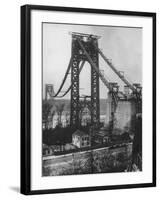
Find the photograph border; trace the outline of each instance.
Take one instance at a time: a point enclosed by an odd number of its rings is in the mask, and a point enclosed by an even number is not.
[[[92,9],[86,8],[59,7],[38,5],[25,5],[21,7],[21,193],[26,195],[39,194],[59,193],[70,192],[93,191],[98,190],[125,189],[129,188],[152,187],[156,187],[156,13],[131,11],[113,10]],[[153,140],[153,146],[152,153],[153,157],[152,170],[152,183],[134,184],[117,185],[107,186],[83,187],[73,188],[67,188],[40,190],[31,190],[31,11],[34,10],[56,11],[71,12],[85,13],[100,14],[106,14],[128,16],[134,16],[151,17],[153,22],[152,31],[153,35],[152,42],[152,53],[153,59],[152,63],[153,71],[153,77],[152,97],[153,103],[152,107],[153,111],[153,130],[152,134]]]

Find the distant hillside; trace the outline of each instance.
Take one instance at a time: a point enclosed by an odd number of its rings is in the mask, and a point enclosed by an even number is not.
[[[53,106],[57,104],[65,104],[64,111],[69,111],[70,109],[70,100],[68,99],[56,99],[52,100],[49,100],[50,104],[54,105]],[[101,115],[105,115],[106,113],[106,99],[100,99],[100,113]]]

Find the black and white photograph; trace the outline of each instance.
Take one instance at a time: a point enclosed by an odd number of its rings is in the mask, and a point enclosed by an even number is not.
[[[145,187],[154,187],[156,183],[156,70],[155,44],[156,38],[156,13],[125,11],[108,10],[96,9],[46,6],[26,5],[21,7],[21,71],[22,83],[21,90],[22,94],[21,101],[21,190],[22,194],[40,194],[118,189]]]
[[[143,116],[142,103],[143,98],[142,69],[143,50],[142,46],[143,36],[143,28],[139,27],[100,25],[59,23],[49,22],[43,22],[42,25],[42,112],[42,176],[56,176],[89,174],[108,173],[125,173],[130,172],[137,173],[143,171],[142,136],[142,120]]]

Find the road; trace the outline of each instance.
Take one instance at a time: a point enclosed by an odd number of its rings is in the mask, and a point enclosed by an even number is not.
[[[90,155],[90,151],[84,151],[86,152],[81,152],[69,154],[57,156],[55,156],[50,159],[43,160],[43,165],[44,163],[45,167],[57,166],[62,165],[68,165],[68,164],[73,162],[75,160],[79,161],[83,161],[87,159],[88,159],[89,155]]]

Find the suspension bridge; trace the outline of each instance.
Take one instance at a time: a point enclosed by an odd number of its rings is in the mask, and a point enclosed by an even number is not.
[[[110,67],[117,76],[124,82],[125,86],[129,88],[132,92],[132,96],[137,102],[141,101],[142,97],[142,87],[138,84],[133,84],[129,81],[127,79],[122,72],[118,70],[113,64],[110,59],[106,56],[98,46],[98,41],[100,38],[100,36],[89,34],[79,33],[75,32],[71,32],[70,34],[72,38],[71,51],[71,57],[63,79],[56,93],[53,92],[53,86],[49,84],[46,84],[46,96],[48,93],[51,98],[61,98],[66,96],[70,91],[71,99],[70,103],[71,107],[70,118],[70,124],[75,127],[79,127],[80,123],[79,114],[81,108],[79,91],[80,89],[79,84],[79,80],[80,74],[83,69],[85,63],[88,62],[91,67],[91,89],[90,102],[91,120],[91,124],[98,127],[100,120],[100,105],[99,100],[100,96],[99,91],[99,81],[101,80],[105,86],[107,88],[112,99],[111,104],[111,115],[114,116],[115,109],[119,99],[118,95],[119,88],[118,84],[114,82],[110,82],[100,68],[99,63],[99,55],[105,61],[106,67]],[[69,86],[66,91],[62,91],[66,81],[70,76],[71,82]]]

